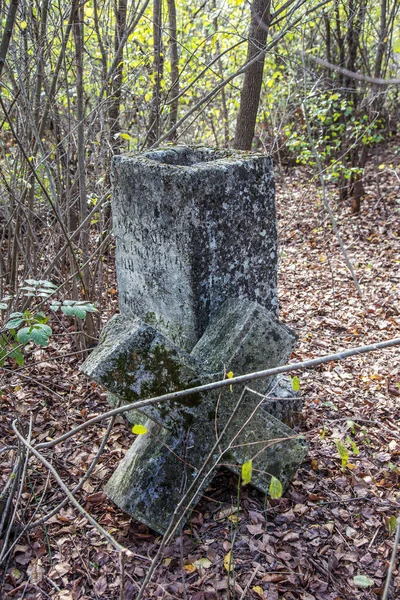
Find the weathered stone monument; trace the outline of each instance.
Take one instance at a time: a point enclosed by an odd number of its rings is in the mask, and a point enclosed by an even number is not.
[[[113,168],[114,185],[113,204],[114,231],[117,242],[117,269],[121,315],[114,316],[104,329],[98,346],[84,363],[83,371],[106,388],[111,402],[117,398],[126,403],[193,387],[221,379],[229,372],[239,375],[284,364],[290,355],[297,336],[277,318],[277,242],[272,162],[267,156],[202,148],[175,147],[130,157],[115,157]],[[165,532],[181,499],[185,497],[186,517],[221,463],[238,473],[244,461],[253,460],[252,485],[267,493],[272,474],[286,487],[305,454],[305,446],[290,429],[301,409],[301,402],[285,378],[253,382],[251,391],[238,386],[188,395],[178,400],[149,405],[126,415],[132,423],[146,422],[147,433],[138,437],[107,485],[107,493],[122,509],[160,533]],[[199,484],[188,491],[207,457],[210,465]]]

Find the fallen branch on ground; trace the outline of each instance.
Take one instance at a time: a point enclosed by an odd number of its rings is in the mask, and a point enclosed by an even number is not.
[[[111,410],[92,418],[55,439],[48,442],[43,442],[34,447],[38,449],[50,448],[68,439],[86,427],[114,416],[131,410],[138,409],[154,404],[178,399],[192,395],[194,393],[199,393],[217,389],[233,385],[243,384],[253,380],[261,379],[288,372],[305,369],[340,360],[366,353],[400,345],[400,338],[393,338],[393,339],[360,347],[354,348],[330,355],[326,355],[318,358],[264,370],[243,375],[228,379],[221,380],[179,391],[173,392],[160,396],[134,402]]]

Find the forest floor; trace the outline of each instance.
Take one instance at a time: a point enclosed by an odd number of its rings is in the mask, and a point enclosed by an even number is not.
[[[381,597],[388,571],[400,507],[400,348],[393,348],[298,372],[304,401],[303,420],[299,428],[309,444],[308,456],[287,492],[278,500],[267,499],[249,485],[238,490],[238,478],[222,469],[194,511],[190,522],[166,549],[143,598],[306,600],[375,600]],[[318,184],[301,168],[277,176],[277,196],[281,258],[279,279],[280,318],[299,333],[299,341],[291,360],[300,361],[400,336],[400,137],[387,149],[378,148],[369,161],[365,179],[366,195],[360,216],[351,216],[349,205],[338,205],[334,188],[328,195],[364,296],[359,298],[322,203]],[[117,553],[70,503],[40,526],[19,533],[4,564],[1,599],[60,600],[135,599],[162,538],[121,512],[102,492],[104,485],[134,439],[123,419],[118,417],[98,465],[77,496],[79,503],[133,555],[121,566]],[[2,374],[0,445],[15,444],[11,423],[15,417],[27,426],[33,414],[32,439],[41,441],[53,438],[109,408],[103,391],[78,371],[82,356],[74,353],[72,332],[59,332],[45,349],[30,349],[23,369],[14,365]],[[101,424],[85,430],[45,453],[70,490],[86,472],[105,434],[106,425]],[[65,496],[37,459],[30,460],[15,522],[25,525],[49,513]],[[113,263],[109,262],[107,304],[100,313],[104,322],[117,309]],[[0,483],[10,475],[13,451],[1,453]],[[400,566],[397,562],[391,580],[391,600],[400,597]],[[336,446],[339,439],[347,446],[349,456],[342,461]]]

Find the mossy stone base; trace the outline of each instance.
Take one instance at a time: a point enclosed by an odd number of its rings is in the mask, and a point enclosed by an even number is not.
[[[225,464],[235,472],[239,472],[242,464],[252,458],[254,471],[252,484],[267,494],[271,475],[277,476],[285,489],[305,454],[306,446],[284,422],[293,421],[293,407],[299,408],[299,401],[289,389],[289,380],[281,378],[254,382],[253,391],[246,390],[236,413],[232,416],[243,390],[238,386],[191,395],[178,401],[161,403],[140,409],[141,415],[152,418],[147,423],[148,433],[138,437],[107,485],[107,493],[122,509],[161,533],[166,530],[181,499],[212,450],[219,435],[218,446],[206,470],[208,474],[185,500],[186,517],[212,477],[212,472],[220,464]],[[215,379],[221,379],[224,373],[231,371],[237,375],[281,365],[287,361],[296,341],[296,335],[271,313],[258,304],[244,299],[229,299],[224,304],[190,354],[180,349],[163,334],[141,320],[115,316],[104,329],[99,345],[82,366],[85,372],[125,402],[188,388]],[[223,438],[220,432],[228,425]]]

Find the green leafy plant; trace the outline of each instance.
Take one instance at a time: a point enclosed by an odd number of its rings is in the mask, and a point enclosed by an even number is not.
[[[396,516],[394,515],[391,516],[391,517],[387,519],[387,526],[389,533],[389,535],[393,535],[395,532],[397,528],[398,521]]]
[[[347,447],[343,441],[339,439],[338,438],[335,442],[337,450],[342,462],[342,468],[343,470],[346,466],[348,462],[349,458],[349,451]]]
[[[354,440],[351,439],[350,436],[346,436],[345,442],[339,439],[334,440],[339,456],[342,462],[342,470],[346,467],[349,461],[350,452],[348,446],[351,448],[351,452],[354,456],[358,456],[360,453],[360,451]]]
[[[351,163],[349,153],[343,152],[344,147],[361,146],[369,147],[383,139],[381,132],[382,122],[378,119],[371,120],[367,113],[361,113],[356,109],[352,100],[336,92],[325,92],[307,99],[307,118],[310,124],[313,142],[310,139],[308,134],[306,120],[302,118],[291,121],[285,128],[285,132],[287,147],[296,157],[296,162],[305,165],[315,167],[315,158],[312,146],[312,142],[325,166],[325,174],[326,180],[336,183],[353,179],[362,175],[364,169]]]
[[[85,319],[88,313],[98,312],[95,306],[88,301],[58,300],[54,298],[59,288],[53,283],[46,280],[40,280],[28,279],[20,289],[21,297],[31,299],[36,298],[38,302],[34,303],[33,308],[10,313],[0,333],[0,366],[2,366],[7,357],[14,359],[20,367],[24,364],[24,357],[20,346],[25,346],[31,342],[39,346],[47,347],[53,330],[48,324],[50,316],[46,314],[43,304],[47,304],[50,310],[54,312],[60,310],[67,316]],[[10,301],[15,301],[19,299],[7,296],[0,300],[0,310],[7,310]]]

